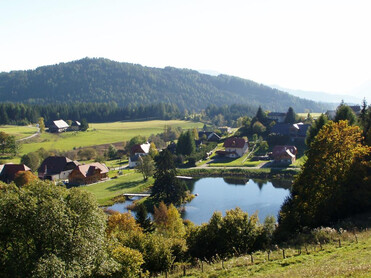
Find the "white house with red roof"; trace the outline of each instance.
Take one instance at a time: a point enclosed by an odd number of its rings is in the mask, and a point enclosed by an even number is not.
[[[226,149],[223,151],[217,151],[217,154],[223,156],[231,158],[237,158],[243,156],[248,150],[248,142],[244,139],[243,138],[231,137],[232,138],[227,138],[222,146]]]
[[[129,167],[132,168],[136,167],[139,163],[139,158],[140,156],[144,156],[149,154],[150,147],[150,143],[146,142],[148,143],[140,144],[138,144],[134,145],[131,149],[129,160]]]

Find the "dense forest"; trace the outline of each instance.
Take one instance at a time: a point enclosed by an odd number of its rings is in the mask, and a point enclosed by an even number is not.
[[[39,117],[43,117],[46,123],[49,124],[53,121],[58,119],[71,120],[80,120],[85,119],[90,122],[106,122],[123,120],[154,119],[169,119],[182,118],[183,116],[176,105],[166,104],[161,103],[144,106],[144,105],[125,107],[118,107],[116,103],[109,102],[111,103],[79,103],[67,104],[67,103],[40,105],[17,103],[0,103],[0,124],[11,124],[26,125],[30,123],[36,123]]]
[[[34,70],[5,72],[0,73],[0,98],[2,102],[19,102],[31,104],[58,104],[79,102],[84,103],[110,103],[119,107],[127,107],[128,111],[134,106],[155,104],[160,103],[176,104],[181,111],[185,110],[198,112],[210,105],[223,106],[237,103],[257,106],[261,105],[263,109],[274,111],[284,111],[290,106],[299,112],[310,111],[321,112],[331,107],[327,104],[322,104],[292,96],[281,91],[247,80],[226,75],[212,76],[204,74],[191,70],[167,67],[163,69],[146,67],[133,64],[116,62],[101,58],[97,59],[86,58],[81,60],[55,65],[40,67]]]

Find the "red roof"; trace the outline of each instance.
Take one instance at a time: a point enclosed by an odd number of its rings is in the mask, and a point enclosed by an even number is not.
[[[273,149],[272,154],[274,158],[282,155],[286,155],[287,154],[291,156],[295,156],[297,153],[297,148],[295,146],[285,145],[276,145]]]
[[[227,138],[225,141],[223,146],[226,148],[244,148],[244,147],[247,142],[242,138],[232,137],[234,138]]]
[[[83,176],[85,177],[93,175],[95,170],[98,169],[99,169],[101,174],[108,173],[108,168],[103,164],[97,162],[95,163],[88,164],[84,165],[81,165],[75,168],[75,170],[80,171]]]
[[[3,166],[3,170],[1,172],[0,179],[4,181],[13,181],[15,177],[15,174],[20,171],[31,171],[31,169],[30,168],[23,164],[6,164]]]

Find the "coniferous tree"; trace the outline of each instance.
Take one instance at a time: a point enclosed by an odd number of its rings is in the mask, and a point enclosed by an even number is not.
[[[296,113],[295,113],[293,108],[291,107],[290,106],[286,115],[285,120],[284,122],[287,123],[294,124],[296,121]]]
[[[158,202],[162,201],[166,204],[175,203],[173,204],[178,204],[182,203],[186,195],[186,187],[183,181],[180,180],[176,177],[177,173],[176,168],[174,162],[174,158],[170,151],[166,149],[161,152],[155,159],[156,165],[156,170],[154,176],[155,180],[154,184],[152,188],[152,195]]]
[[[336,122],[338,122],[342,120],[346,120],[348,121],[350,125],[354,125],[356,122],[356,116],[351,108],[347,105],[346,106],[343,102],[337,107],[336,114],[334,120]]]

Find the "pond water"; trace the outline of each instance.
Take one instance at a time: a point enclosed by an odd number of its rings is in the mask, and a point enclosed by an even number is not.
[[[250,215],[256,212],[261,222],[268,216],[272,215],[277,218],[278,213],[283,202],[290,192],[291,180],[266,180],[250,179],[228,178],[220,178],[210,177],[187,181],[187,186],[192,193],[198,195],[190,202],[185,205],[185,210],[182,215],[184,219],[188,219],[197,224],[208,222],[214,211],[221,211],[225,216],[225,211],[239,207]],[[127,212],[126,207],[133,201],[128,201],[124,203],[118,203],[110,207],[110,209],[122,212]]]

